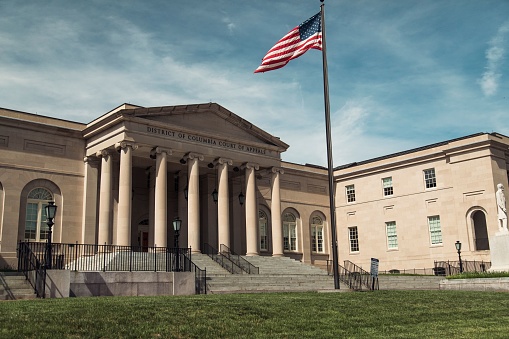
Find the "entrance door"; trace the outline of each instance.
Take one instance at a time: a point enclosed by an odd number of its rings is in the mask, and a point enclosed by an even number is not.
[[[487,228],[485,214],[481,211],[474,212],[472,217],[474,225],[475,238],[475,242],[476,250],[489,250],[489,245]]]
[[[142,249],[143,252],[147,252],[148,250],[148,232],[146,231],[141,231],[140,236],[140,245]]]

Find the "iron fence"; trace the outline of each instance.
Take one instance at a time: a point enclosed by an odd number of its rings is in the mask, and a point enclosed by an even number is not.
[[[184,271],[190,271],[189,265],[186,265],[185,257],[191,258],[190,248],[143,247],[139,246],[130,246],[83,244],[74,244],[52,243],[51,259],[46,255],[47,243],[26,242],[22,244],[28,247],[41,263],[48,268],[57,269],[65,269],[77,271],[161,271],[165,272]]]
[[[460,265],[459,261],[435,261],[435,268],[434,266],[435,275],[446,276],[460,274]],[[463,272],[470,272],[483,273],[488,271],[491,267],[491,262],[481,261],[476,261],[462,260],[461,263]]]

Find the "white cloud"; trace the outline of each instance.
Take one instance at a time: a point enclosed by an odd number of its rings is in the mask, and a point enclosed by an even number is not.
[[[482,90],[485,96],[492,96],[497,92],[499,81],[502,75],[500,74],[499,69],[502,63],[505,52],[504,44],[505,36],[509,31],[509,21],[506,21],[499,29],[496,35],[489,43],[489,47],[486,52],[486,56],[487,62],[486,69],[479,81]]]
[[[229,17],[224,17],[221,21],[227,25],[227,28],[230,34],[233,34],[233,30],[234,30],[236,26],[231,20]]]

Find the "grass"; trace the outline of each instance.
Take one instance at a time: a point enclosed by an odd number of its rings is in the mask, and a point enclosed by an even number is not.
[[[475,337],[506,338],[509,331],[509,293],[443,291],[378,291],[361,293],[289,293],[212,295],[169,297],[113,297],[79,298],[0,302],[0,338],[389,338],[471,338]]]
[[[466,279],[485,278],[492,278],[509,277],[509,272],[464,272],[464,273],[448,276],[445,278],[450,279]]]

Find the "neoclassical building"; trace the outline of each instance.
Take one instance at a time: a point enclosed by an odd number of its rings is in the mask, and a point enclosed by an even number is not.
[[[16,248],[19,241],[46,242],[48,234],[43,207],[52,200],[58,207],[52,242],[173,247],[175,235],[171,225],[174,217],[183,220],[178,244],[200,253],[208,245],[218,249],[222,244],[238,254],[249,255],[287,256],[311,264],[324,266],[332,256],[327,170],[319,166],[295,164],[282,161],[280,156],[290,146],[216,103],[179,106],[145,107],[124,104],[86,124],[0,108],[0,266],[16,266]],[[497,183],[508,184],[509,138],[496,133],[481,133],[357,163],[339,166],[334,171],[336,193],[337,237],[340,263],[346,259],[367,268],[372,257],[379,258],[381,270],[433,267],[433,260],[456,259],[455,240],[463,243],[463,257],[473,260],[489,260],[489,237],[497,232],[498,226],[495,192]]]

